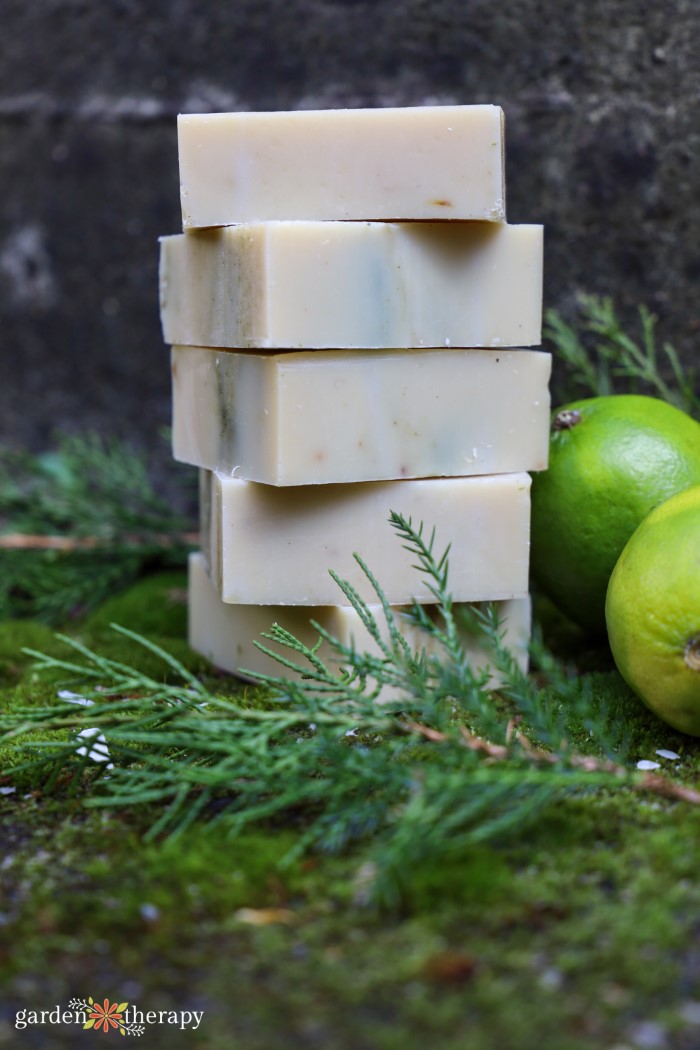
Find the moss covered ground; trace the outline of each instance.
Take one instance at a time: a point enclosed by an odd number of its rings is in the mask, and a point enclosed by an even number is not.
[[[552,807],[535,828],[487,846],[474,847],[441,867],[406,871],[400,907],[388,912],[368,906],[363,888],[367,876],[360,851],[334,857],[314,855],[283,868],[279,864],[299,833],[295,827],[262,827],[230,841],[201,824],[176,841],[144,841],[149,812],[86,809],[79,799],[18,777],[16,792],[0,795],[2,847],[0,875],[0,1047],[78,1047],[104,1044],[105,1033],[56,1022],[16,1028],[17,1011],[63,1009],[73,997],[131,1003],[143,1011],[205,1011],[198,1027],[151,1023],[137,1042],[148,1047],[365,1050],[522,1050],[692,1050],[700,1046],[700,883],[697,879],[700,808],[622,791],[579,796]],[[107,655],[157,671],[154,657],[108,627],[114,621],[146,634],[203,676],[213,671],[185,645],[185,575],[176,572],[148,578],[67,630]],[[0,624],[0,704],[52,703],[58,683],[37,675],[22,647],[59,652],[61,644],[49,628],[25,620]],[[698,748],[694,741],[669,731],[636,706],[614,671],[599,658],[595,681],[620,699],[620,710],[632,718],[639,758],[653,758],[657,747],[679,753],[672,772],[690,785],[697,782]],[[222,689],[243,688],[222,677]]]

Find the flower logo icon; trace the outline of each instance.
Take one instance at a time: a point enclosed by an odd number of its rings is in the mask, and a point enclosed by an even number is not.
[[[83,1026],[84,1030],[93,1028],[97,1031],[101,1029],[105,1032],[109,1031],[110,1027],[121,1030],[123,1035],[126,1027],[123,1022],[123,1012],[128,1006],[127,1002],[119,1004],[110,1004],[110,1000],[105,998],[101,1006],[93,1001],[91,996],[88,1000],[92,1012],[88,1016],[88,1020]]]
[[[92,1008],[92,1012],[89,1016],[89,1020],[83,1025],[83,1028],[91,1028],[94,1024],[94,1030],[99,1031],[102,1027],[106,1033],[109,1031],[109,1025],[113,1028],[121,1028],[120,1022],[124,1012],[129,1004],[121,1002],[119,1006],[114,1003],[110,1004],[107,998],[101,1007],[96,1003],[91,1004]]]

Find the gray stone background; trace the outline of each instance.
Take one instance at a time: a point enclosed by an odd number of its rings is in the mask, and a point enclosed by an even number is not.
[[[700,157],[698,0],[510,0],[228,0],[0,0],[0,299],[1,327],[0,441],[40,448],[49,444],[55,427],[129,435],[157,460],[169,454],[158,430],[169,421],[169,364],[159,327],[157,301],[157,236],[180,230],[175,116],[182,111],[494,102],[506,110],[509,221],[546,224],[545,303],[571,316],[579,290],[612,295],[624,315],[643,301],[660,315],[659,333],[674,342],[688,365],[695,361],[699,326],[700,230],[697,167]]]

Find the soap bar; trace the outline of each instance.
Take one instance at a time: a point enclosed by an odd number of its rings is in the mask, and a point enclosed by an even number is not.
[[[450,590],[455,601],[496,600],[527,595],[528,585],[530,478],[526,473],[329,485],[275,487],[234,478],[215,472],[203,472],[201,491],[201,540],[211,577],[222,600],[239,604],[306,605],[350,604],[328,571],[332,570],[351,584],[367,602],[378,598],[352,554],[357,551],[378,580],[390,604],[436,601],[425,577],[413,568],[417,558],[404,549],[400,538],[388,521],[391,510],[411,519],[415,527],[423,522],[427,538],[435,528],[435,550],[439,555],[450,544]]]
[[[503,114],[498,106],[477,105],[280,112],[246,112],[182,115],[178,117],[178,144],[183,224],[184,229],[280,219],[352,220],[375,219],[459,219],[503,221],[505,217]]]
[[[342,350],[265,353],[175,346],[172,350],[173,454],[178,461],[271,485],[303,485],[545,470],[548,459],[551,355],[539,351],[458,349],[382,350],[368,355]]]
[[[379,655],[380,649],[351,606],[325,606],[313,608],[237,605],[222,603],[208,577],[202,553],[195,552],[189,555],[189,590],[188,629],[190,646],[221,669],[245,678],[251,677],[247,672],[288,676],[291,672],[256,647],[256,641],[288,658],[298,659],[297,654],[261,637],[276,622],[312,648],[320,637],[310,623],[311,618],[345,645],[355,644],[357,650]],[[503,640],[523,672],[527,672],[531,617],[529,596],[496,603],[504,636]],[[470,631],[469,615],[474,606],[464,603],[455,603],[453,610],[460,632],[460,638],[475,671],[489,666],[489,655],[480,636]],[[393,607],[392,612],[400,631],[414,651],[425,647],[427,654],[439,654],[439,648],[433,638],[401,618],[406,607]],[[319,657],[335,670],[339,665],[338,655],[324,641],[318,651]],[[388,641],[388,626],[381,606],[375,605],[370,608],[384,639]],[[391,696],[385,688],[381,695],[384,700]]]
[[[356,348],[360,349],[435,346],[490,347],[535,345],[541,342],[542,262],[542,226],[477,223],[413,223],[271,222],[161,237],[160,288],[161,318],[166,343],[231,348]]]

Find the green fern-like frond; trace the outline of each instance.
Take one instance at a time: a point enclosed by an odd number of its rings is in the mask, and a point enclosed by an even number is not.
[[[56,449],[37,455],[0,448],[0,619],[29,616],[54,624],[91,609],[153,567],[184,566],[190,543],[187,533],[192,523],[157,494],[150,480],[145,458],[125,443],[89,434],[57,437]],[[192,484],[191,472],[182,471],[182,480]]]
[[[553,349],[556,361],[562,361],[567,368],[562,380],[568,396],[607,395],[618,392],[616,382],[622,381],[626,389],[660,397],[696,418],[700,418],[700,396],[697,391],[697,369],[684,369],[673,346],[665,341],[658,350],[656,336],[657,317],[643,304],[638,309],[640,332],[635,339],[623,328],[611,298],[582,294],[579,298],[579,319],[576,327],[565,322],[556,310],[546,311],[544,337]]]
[[[279,627],[267,631],[268,639],[287,648],[280,676],[259,676],[269,687],[268,702],[261,707],[216,694],[152,641],[116,627],[163,660],[162,681],[98,654],[74,639],[63,639],[73,651],[61,657],[33,653],[37,671],[60,672],[90,703],[86,706],[63,703],[0,715],[1,740],[16,745],[16,763],[4,771],[9,776],[21,770],[43,779],[45,786],[72,784],[90,806],[154,805],[159,809],[149,835],[181,835],[194,820],[209,819],[231,835],[251,824],[293,813],[302,829],[294,853],[308,849],[340,850],[357,840],[368,840],[377,897],[389,902],[400,890],[402,874],[418,861],[436,861],[468,843],[503,835],[536,819],[550,802],[578,791],[634,782],[635,772],[625,772],[619,740],[611,738],[608,717],[579,686],[540,654],[550,684],[539,688],[522,672],[505,646],[495,606],[476,611],[474,622],[498,672],[498,689],[489,684],[488,674],[473,671],[464,652],[449,593],[447,552],[434,554],[434,539],[396,513],[390,521],[438,599],[432,617],[415,605],[408,618],[421,626],[426,642],[411,648],[375,577],[365,568],[389,623],[383,626],[353,589],[343,583],[343,593],[363,612],[378,648],[365,654],[325,633],[322,638],[333,654],[332,665],[320,659],[318,646],[308,647]],[[78,754],[79,732],[104,734],[112,769]],[[601,760],[581,760],[575,741],[583,725]],[[39,731],[63,730],[64,739],[37,741]],[[606,758],[616,747],[614,764]]]

